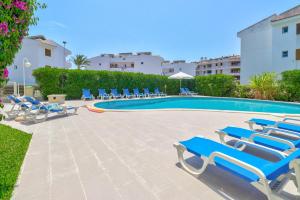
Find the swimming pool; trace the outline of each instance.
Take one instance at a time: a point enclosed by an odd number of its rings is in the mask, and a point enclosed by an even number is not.
[[[96,103],[94,106],[98,108],[101,108],[109,110],[133,110],[172,109],[192,109],[217,110],[232,111],[255,112],[271,113],[290,114],[300,114],[300,104],[268,101],[254,100],[231,98],[225,98],[203,97],[169,97],[167,98],[139,99],[129,100],[121,100],[102,102]]]

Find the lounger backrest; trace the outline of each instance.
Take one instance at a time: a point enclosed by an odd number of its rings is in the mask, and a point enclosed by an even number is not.
[[[156,94],[160,94],[160,92],[158,88],[155,88],[154,93]]]
[[[23,97],[26,98],[24,99],[34,105],[40,105],[41,103],[41,102],[31,97],[27,96]]]
[[[182,93],[186,93],[186,90],[184,88],[180,88],[180,92]]]
[[[82,89],[83,95],[85,97],[90,97],[91,96],[90,89]]]
[[[111,93],[114,95],[118,95],[118,93],[117,89],[113,88],[115,89],[111,89]]]
[[[107,94],[105,90],[106,89],[99,89],[98,92],[99,90],[99,95],[106,95]]]
[[[264,171],[270,172],[267,176],[268,179],[271,180],[272,180],[282,174],[287,174],[285,173],[289,172],[289,169],[291,161],[295,160],[300,158],[300,149],[298,149],[298,150],[294,152],[284,159],[276,163],[275,163],[268,168],[268,166]]]
[[[149,94],[150,92],[148,88],[144,88],[144,92],[145,94]]]
[[[123,89],[123,93],[126,95],[130,95],[128,88],[124,88],[126,89]]]
[[[22,102],[20,101],[22,100],[20,100],[14,96],[13,95],[9,95],[7,98],[13,102],[17,104]]]
[[[139,90],[140,89],[136,88],[134,89],[133,90],[134,94],[140,94],[139,91]]]

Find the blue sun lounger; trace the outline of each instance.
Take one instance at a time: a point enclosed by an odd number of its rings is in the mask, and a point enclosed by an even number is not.
[[[108,99],[109,99],[109,95],[107,94],[105,89],[98,89],[99,94],[98,98],[103,100]]]
[[[230,147],[199,136],[186,141],[175,143],[174,146],[177,150],[179,162],[186,171],[193,175],[199,176],[204,172],[209,164],[212,164],[220,168],[236,175],[250,183],[266,195],[269,200],[276,199],[278,200],[282,198],[280,192],[289,180],[293,180],[295,185],[296,185],[299,193],[300,189],[299,186],[300,180],[300,150],[297,150],[281,160],[277,162],[272,162],[255,156]],[[198,157],[202,157],[204,161],[201,169],[196,169],[185,161],[183,155],[185,151],[186,151]]]
[[[25,102],[24,102],[20,99],[13,95],[10,95],[7,97],[10,101],[12,105],[11,109],[10,110],[5,112],[7,116],[7,119],[15,119],[19,114],[27,109],[28,109],[32,106],[31,105]]]
[[[112,98],[117,99],[122,98],[122,96],[118,91],[118,90],[114,88],[115,89],[111,89],[111,94]]]
[[[90,89],[82,89],[82,98],[80,99],[85,100],[93,100],[94,98],[94,97],[91,93]]]
[[[185,89],[186,88],[180,88],[180,92],[179,95],[181,95],[185,96],[189,95]]]
[[[73,110],[73,114],[76,114],[78,109],[78,107],[68,106],[61,106],[56,103],[47,104],[43,103],[36,99],[32,97],[28,96],[24,96],[23,98],[28,102],[32,104],[33,105],[32,108],[34,108],[29,110],[37,110],[48,112],[48,111],[55,112],[60,112],[62,110],[68,111]],[[57,108],[59,105],[59,109],[53,109],[54,107]],[[53,110],[49,109],[49,108],[53,108],[51,109]],[[68,114],[67,112],[66,114]]]
[[[289,122],[290,121],[300,122],[300,120],[299,119],[287,118],[286,118],[281,121],[275,121],[263,119],[255,118],[245,122],[248,123],[251,130],[253,130],[255,125],[261,126],[263,129],[269,127],[274,127],[290,131],[300,133],[300,124],[297,124]]]
[[[284,132],[283,132],[279,129],[271,129],[270,131],[264,132],[259,132],[242,128],[229,126],[221,130],[216,131],[216,132],[219,136],[220,140],[222,144],[226,144],[225,137],[227,136],[235,138],[242,141],[236,143],[235,145],[236,147],[242,145],[243,147],[248,146],[246,145],[252,146],[272,152],[274,149],[284,153],[288,154],[292,152],[296,150],[295,149],[300,147],[300,137],[295,137],[297,136],[293,135],[293,138],[289,137],[280,137],[280,135],[285,136],[283,135],[288,135]],[[259,144],[257,145],[251,145],[253,144]]]
[[[124,88],[126,89],[123,89],[123,94],[124,98],[133,98],[133,95],[130,93],[128,88]]]
[[[155,88],[154,91],[154,95],[159,96],[165,96],[167,95],[162,92],[160,92],[159,88]]]
[[[134,88],[136,89],[133,89],[133,92],[134,96],[138,98],[145,97],[145,94],[141,93],[140,93],[138,88]]]
[[[144,89],[144,93],[145,97],[153,97],[154,94],[152,93],[150,93],[149,88],[144,88],[143,91]]]
[[[189,90],[189,88],[184,88],[187,94],[190,95],[196,95],[198,94],[194,92]]]

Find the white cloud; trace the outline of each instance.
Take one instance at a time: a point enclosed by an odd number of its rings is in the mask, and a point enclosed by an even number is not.
[[[56,21],[53,21],[53,20],[49,22],[51,25],[52,26],[58,27],[64,29],[68,28],[67,27],[66,25],[60,22]]]

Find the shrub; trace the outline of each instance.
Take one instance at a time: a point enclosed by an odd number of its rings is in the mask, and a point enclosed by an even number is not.
[[[248,85],[242,85],[238,84],[235,90],[234,96],[240,98],[251,98],[253,97],[250,86]]]
[[[280,87],[281,95],[280,94],[281,100],[292,101],[300,101],[300,70],[289,70],[291,71],[286,71],[282,73],[282,79],[280,83]]]
[[[72,70],[46,67],[44,68],[40,68],[34,71],[33,73],[39,86],[43,96],[45,98],[50,94],[66,94],[68,99],[79,99],[82,94],[82,88],[89,88],[95,96],[98,96],[98,88],[104,88],[108,93],[111,88],[116,88],[121,92],[123,88],[127,88],[131,90],[136,87],[140,89],[141,91],[146,87],[153,91],[157,86],[161,91],[165,92],[165,88],[167,93],[171,95],[178,94],[179,90],[179,80],[169,80],[168,77],[163,76],[159,75],[148,75],[140,73],[122,72],[101,71],[81,70]],[[194,89],[194,80],[186,80],[181,83],[185,87],[189,87],[190,89]]]
[[[250,87],[254,96],[254,98],[259,99],[265,99],[274,100],[278,92],[278,84],[277,75],[274,73],[264,73],[262,74],[253,76],[250,80]]]
[[[195,86],[196,90],[200,95],[211,96],[217,96],[221,97],[222,96],[226,97],[233,96],[236,88],[236,82],[234,77],[230,75],[218,74],[217,75],[201,76],[196,77],[195,80]]]

